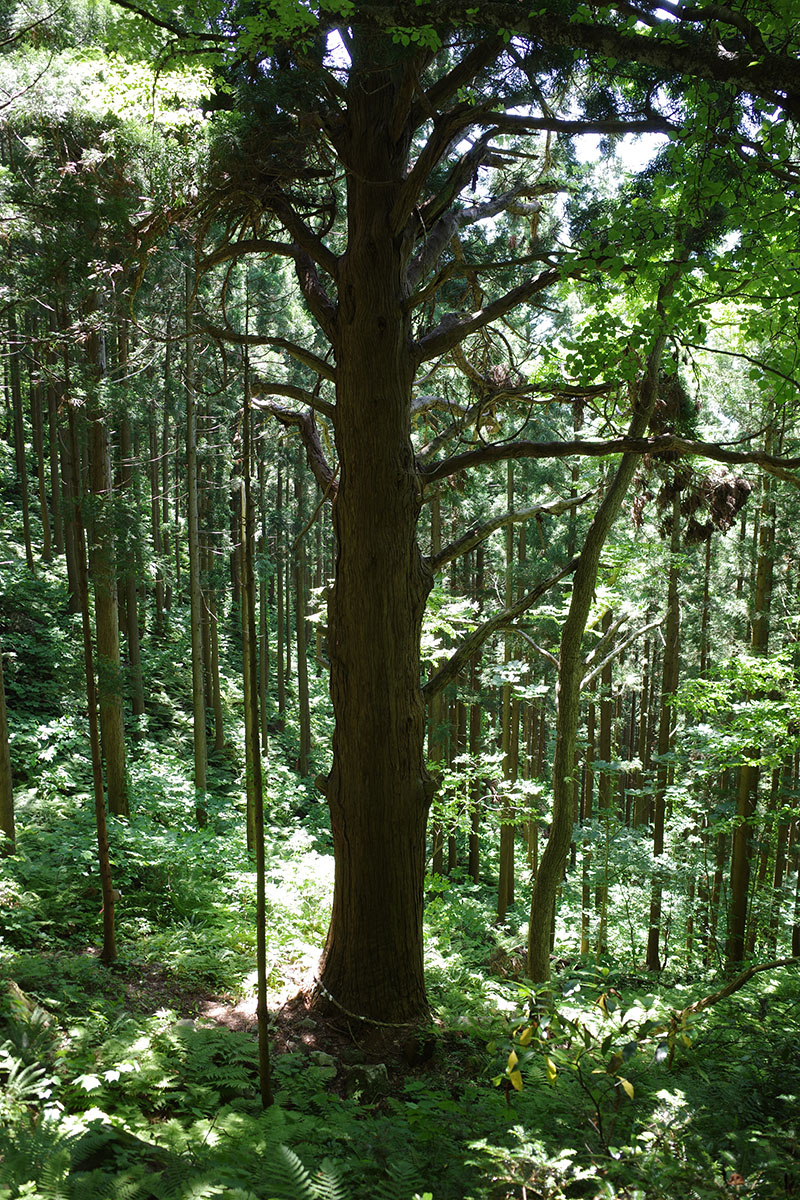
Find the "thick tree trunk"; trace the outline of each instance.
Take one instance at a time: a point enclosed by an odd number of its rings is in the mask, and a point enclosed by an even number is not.
[[[370,37],[357,37],[348,87],[348,130],[342,159],[355,167],[348,174],[348,246],[339,266],[339,305],[336,330],[338,368],[336,438],[341,477],[333,514],[338,546],[335,584],[330,602],[331,693],[335,717],[333,762],[327,785],[336,863],[332,917],[320,977],[327,996],[354,1014],[389,1022],[415,1022],[426,1015],[422,928],[426,820],[431,791],[424,761],[424,706],[420,686],[419,649],[423,608],[432,583],[415,538],[421,497],[410,436],[410,399],[414,373],[402,246],[390,233],[392,209],[407,171],[408,141],[392,129],[397,82],[389,68],[383,69]]]

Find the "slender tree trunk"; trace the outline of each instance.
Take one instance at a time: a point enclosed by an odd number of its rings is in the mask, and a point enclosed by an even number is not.
[[[502,742],[504,790],[501,809],[499,877],[498,884],[497,915],[499,923],[505,920],[508,906],[514,902],[514,860],[515,838],[514,807],[508,790],[515,777],[513,758],[513,710],[511,685],[507,677],[502,689]],[[512,524],[507,524],[505,532],[505,604],[508,608],[514,601],[514,530]],[[510,460],[507,464],[506,489],[506,508],[510,513],[514,509],[514,477],[513,464]],[[508,672],[508,665],[512,658],[514,644],[512,635],[506,633],[504,641],[504,662]]]
[[[444,746],[443,741],[444,719],[444,696],[442,691],[437,691],[428,704],[428,760],[434,770],[434,777],[439,787],[438,776],[444,765]],[[431,839],[432,843],[431,870],[432,875],[442,875],[444,871],[443,851],[444,835],[442,822],[438,818],[432,822]],[[438,489],[430,500],[431,544],[431,556],[437,555],[441,551],[442,541],[440,493]]]
[[[717,932],[722,905],[725,861],[727,853],[727,837],[724,831],[719,831],[716,836],[715,843],[714,868],[709,905],[708,938],[706,946],[705,961],[706,965],[710,965],[713,959],[718,955],[717,940]],[[727,780],[728,772],[724,772],[720,790],[724,793],[728,787]]]
[[[13,854],[15,849],[15,813],[9,742],[9,733],[3,676],[2,647],[0,643],[0,856]]]
[[[219,629],[217,597],[217,591],[214,584],[210,582],[207,595],[208,611],[208,622],[210,646],[210,664],[212,704],[214,719],[214,751],[219,754],[224,750],[225,741],[224,724],[220,678]]]
[[[268,547],[266,516],[266,470],[263,449],[257,451],[258,459],[257,469],[258,475],[258,509],[260,532],[261,559],[259,573],[259,620],[258,624],[259,682],[259,706],[261,725],[261,743],[264,754],[268,753],[269,737],[267,707],[269,688],[269,677],[270,655],[269,635],[270,629],[267,587],[267,561]]]
[[[155,562],[155,627],[159,633],[163,631],[165,602],[162,530],[160,488],[160,477],[158,447],[157,410],[153,403],[148,412],[148,433],[151,537]]]
[[[594,797],[594,774],[593,765],[595,754],[596,710],[594,699],[594,685],[592,683],[587,712],[587,739],[582,776],[582,824],[587,827],[593,819]],[[590,883],[592,858],[591,842],[588,837],[584,840],[582,859],[581,916],[580,955],[588,955],[590,951],[591,893]]]
[[[597,888],[595,900],[598,918],[597,953],[601,957],[607,953],[608,876],[610,825],[613,787],[609,767],[612,756],[612,729],[613,701],[611,693],[613,682],[613,663],[608,663],[600,674],[600,714],[598,742],[599,759],[604,765],[598,774],[598,816],[605,843],[603,876]],[[601,626],[603,636],[607,635],[612,625],[613,615],[610,609],[603,614]],[[613,641],[608,644],[608,653],[612,651]]]
[[[480,684],[477,658],[470,665],[470,691],[472,699],[470,706],[469,729],[469,745],[471,761],[473,765],[473,779],[470,789],[470,829],[468,847],[468,871],[474,883],[478,884],[480,877],[480,842],[481,818],[483,803],[483,780],[477,765],[481,752],[482,708],[479,699],[479,690]],[[480,603],[484,585],[484,548],[482,544],[477,549],[475,555],[475,569],[473,577],[473,596]]]
[[[203,600],[201,586],[200,567],[196,407],[192,337],[192,303],[193,283],[188,266],[185,273],[186,294],[186,338],[185,385],[186,419],[187,500],[190,590],[194,755],[194,781],[196,792],[196,815],[199,826],[206,824],[205,796],[207,783],[207,752],[206,719],[203,673],[204,655],[202,637]]]
[[[295,494],[296,516],[298,533],[295,541],[294,572],[295,608],[299,731],[300,737],[298,766],[301,777],[306,778],[310,773],[311,727],[307,654],[306,594],[305,501],[302,473],[303,469],[303,452],[300,448],[295,478]]]
[[[47,502],[42,401],[42,385],[34,379],[32,357],[29,361],[28,382],[33,440],[37,471],[37,481],[39,508],[43,534],[42,549],[42,561],[48,563],[52,557],[52,538],[49,507]],[[32,347],[34,344],[34,331],[31,327],[29,334]]]
[[[23,522],[23,535],[26,559],[29,570],[34,571],[30,523],[28,474],[23,413],[22,390],[20,365],[21,345],[14,308],[10,307],[8,311],[8,331],[7,336],[9,375],[13,415],[15,459],[20,491],[20,499]]]
[[[78,471],[79,457],[74,408],[70,402],[68,409],[69,431],[69,458],[72,470],[69,480],[69,491],[75,510],[72,523],[75,535],[75,549],[82,623],[84,659],[95,809],[98,862],[101,884],[103,927],[103,944],[101,959],[107,964],[117,958],[115,935],[115,910],[116,894],[113,888],[107,829],[100,736],[98,725],[98,695],[95,681],[89,603],[88,575],[81,496],[82,492]]]
[[[557,722],[553,774],[553,805],[550,834],[533,888],[528,943],[528,972],[534,982],[547,982],[550,977],[550,950],[557,895],[567,860],[572,834],[573,800],[573,774],[575,767],[575,748],[583,667],[581,644],[594,594],[601,553],[624,499],[639,461],[638,455],[624,454],[588,529],[575,571],[569,611],[562,630],[557,689]],[[629,428],[629,435],[636,438],[646,432],[657,395],[659,368],[666,339],[666,319],[662,305],[674,288],[681,266],[687,256],[685,251],[678,259],[672,276],[659,290],[655,319],[659,327],[655,334]]]
[[[648,970],[660,971],[659,948],[661,933],[662,899],[663,887],[659,872],[661,859],[664,853],[666,795],[669,773],[667,758],[672,747],[673,710],[670,702],[674,695],[678,685],[680,620],[679,606],[680,544],[680,494],[673,479],[672,525],[670,543],[670,559],[665,630],[665,643],[662,667],[662,681],[658,741],[658,763],[653,808],[653,840],[654,874],[651,884],[651,896],[646,963]]]
[[[171,372],[171,326],[168,321],[167,330],[168,341],[165,354],[163,415],[161,433],[161,480],[160,489],[162,509],[161,520],[164,573],[164,608],[167,613],[171,610],[172,596],[172,589],[170,573],[167,567],[171,557],[170,534],[170,486],[169,465],[171,461],[175,460],[177,477],[177,461],[179,450],[179,438],[177,434],[180,427],[176,420],[176,436],[174,446],[174,455],[170,455],[170,401],[172,377]],[[179,586],[179,576],[176,574],[176,586]]]
[[[776,836],[776,844],[769,917],[769,942],[773,952],[777,945],[783,894],[784,877],[787,869],[790,822],[787,810],[789,802],[788,798],[791,792],[794,760],[790,754],[784,761],[781,770],[781,786],[778,801],[781,813]]]
[[[123,548],[123,574],[125,601],[125,629],[127,641],[131,700],[134,717],[141,718],[145,711],[139,628],[139,612],[137,588],[138,580],[138,556],[131,530],[131,520],[129,514]],[[133,477],[133,453],[132,432],[129,418],[126,412],[122,417],[120,428],[120,478],[122,494],[129,506],[136,506]],[[120,368],[127,373],[127,331],[120,326]]]
[[[266,894],[262,763],[258,703],[258,671],[255,615],[256,596],[253,554],[255,539],[255,519],[250,477],[252,423],[249,397],[246,393],[244,404],[243,433],[242,542],[241,556],[243,580],[242,586],[243,641],[245,648],[243,668],[248,680],[247,693],[251,714],[247,725],[253,776],[252,786],[253,804],[253,839],[256,861],[257,901],[257,1009],[259,1076],[262,1107],[266,1108],[273,1103],[269,1042],[267,997]]]
[[[239,534],[235,559],[240,581],[239,590],[243,665],[243,694],[245,737],[246,828],[248,852],[254,853],[256,844],[255,793],[256,767],[252,721],[258,719],[257,700],[251,693],[252,677],[249,665],[252,653],[250,641],[251,621],[248,609],[249,592],[246,586],[245,540],[247,535],[244,483],[245,474],[249,472],[249,464],[242,456],[241,481],[238,497],[234,496],[237,511]]]
[[[53,532],[56,551],[60,554],[65,552],[63,524],[63,505],[59,453],[58,400],[58,393],[53,383],[49,383],[46,390],[47,404],[49,465],[51,505],[53,520]],[[54,371],[58,358],[56,351],[48,344],[46,359],[49,369]],[[52,309],[49,315],[49,329],[51,336],[55,334],[57,327],[57,315]]]
[[[105,766],[109,808],[116,816],[127,816],[129,811],[126,769],[122,674],[120,652],[114,524],[112,506],[113,498],[109,431],[106,417],[100,410],[98,398],[92,395],[88,411],[90,480],[93,502],[92,534],[89,549],[89,572],[93,584],[97,648],[98,695],[101,741]],[[96,384],[106,375],[106,352],[103,332],[92,332],[87,346],[90,365]]]
[[[726,949],[726,958],[731,965],[741,962],[745,952],[752,854],[753,822],[757,805],[760,771],[753,761],[759,757],[759,751],[755,747],[747,756],[752,760],[740,766],[736,805],[736,824],[733,831],[731,866],[731,901]],[[765,655],[768,649],[770,611],[773,587],[775,514],[774,487],[771,476],[763,475],[761,504],[759,510],[758,550],[755,573],[753,614],[751,624],[751,652],[756,655]],[[766,452],[774,451],[773,439],[770,430],[764,443]]]
[[[278,713],[282,718],[286,709],[285,664],[286,616],[284,602],[284,535],[282,526],[283,504],[283,491],[282,468],[279,462],[277,473],[276,498],[276,539],[275,560],[276,582],[276,678]]]

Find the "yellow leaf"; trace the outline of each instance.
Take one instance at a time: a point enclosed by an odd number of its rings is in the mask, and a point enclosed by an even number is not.
[[[545,1062],[548,1081],[552,1084],[555,1080],[557,1075],[557,1069],[556,1065],[550,1057],[546,1057]]]
[[[634,1087],[628,1080],[622,1077],[619,1077],[619,1082],[629,1099],[633,1100],[634,1094]]]
[[[518,1070],[514,1070],[510,1072],[509,1077],[511,1084],[516,1091],[521,1091],[523,1087],[521,1072]]]
[[[519,1042],[522,1047],[525,1047],[529,1045],[531,1041],[533,1033],[533,1029],[529,1027],[522,1031],[519,1037]]]
[[[681,1033],[681,1039],[685,1047],[691,1047],[691,1038],[685,1033]]]
[[[508,1064],[507,1068],[509,1072],[512,1072],[516,1066],[518,1061],[518,1057],[515,1051],[513,1049],[508,1056]]]

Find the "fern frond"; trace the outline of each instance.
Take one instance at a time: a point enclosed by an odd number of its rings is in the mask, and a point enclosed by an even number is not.
[[[418,1171],[412,1162],[405,1160],[397,1160],[387,1166],[387,1177],[382,1190],[383,1200],[410,1200],[422,1187],[422,1181]]]
[[[318,1200],[348,1200],[343,1182],[338,1169],[328,1158],[323,1160],[315,1176],[316,1189]]]
[[[284,1145],[279,1145],[277,1149],[277,1157],[273,1167],[272,1177],[268,1182],[268,1194],[272,1200],[318,1200],[318,1193],[310,1174],[296,1153]]]

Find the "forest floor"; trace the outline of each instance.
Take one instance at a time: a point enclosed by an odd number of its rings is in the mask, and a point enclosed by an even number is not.
[[[523,878],[503,926],[496,923],[497,846],[487,836],[479,884],[459,871],[426,879],[425,940],[431,1027],[415,1046],[357,1031],[346,1019],[309,1012],[308,997],[329,919],[333,863],[326,812],[310,782],[297,778],[292,725],[270,748],[266,849],[273,1106],[261,1106],[255,1038],[255,873],[245,845],[241,730],[209,765],[208,827],[196,829],[194,787],[186,772],[191,725],[181,705],[188,683],[176,673],[190,655],[153,642],[151,713],[129,755],[131,817],[109,822],[119,957],[108,967],[98,959],[102,935],[91,783],[77,646],[51,619],[64,606],[58,584],[38,580],[20,599],[34,628],[12,688],[17,852],[0,860],[0,1200],[677,1200],[718,1200],[733,1196],[778,1200],[800,1197],[800,973],[795,963],[763,972],[704,1012],[691,1013],[691,1005],[721,985],[715,968],[676,944],[660,976],[643,970],[649,891],[637,883],[635,863],[647,850],[625,833],[621,879],[609,889],[607,955],[580,957],[581,873],[567,877],[559,906],[553,987],[539,993],[525,981],[522,955],[531,889]],[[319,701],[317,743],[325,745],[324,705]]]
[[[527,899],[523,894],[504,928],[494,924],[494,889],[462,878],[429,880],[426,915],[427,969],[433,1016],[429,1036],[416,1044],[356,1030],[346,1018],[309,1012],[309,995],[327,920],[332,867],[325,829],[299,831],[290,814],[306,807],[306,791],[288,771],[273,804],[268,858],[271,1042],[275,1105],[261,1110],[256,1065],[254,875],[241,840],[241,797],[221,791],[212,827],[198,832],[188,822],[191,805],[149,785],[128,822],[112,822],[112,844],[122,898],[118,907],[119,962],[105,968],[97,955],[100,921],[93,880],[91,811],[80,792],[44,803],[30,790],[21,797],[18,854],[0,864],[0,898],[4,904],[0,980],[13,981],[25,1003],[14,1006],[11,982],[0,1013],[0,1197],[4,1200],[367,1200],[384,1195],[395,1200],[715,1200],[732,1195],[784,1200],[800,1194],[800,1010],[797,966],[764,971],[703,1013],[685,1011],[720,983],[699,964],[660,977],[568,954],[569,912],[552,993],[546,1000],[526,985],[518,952]]]

